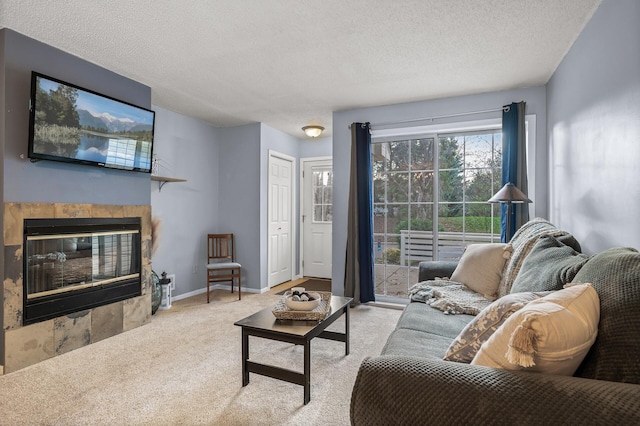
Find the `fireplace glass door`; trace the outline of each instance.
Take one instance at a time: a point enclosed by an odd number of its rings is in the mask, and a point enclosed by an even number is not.
[[[139,231],[100,232],[98,233],[49,236],[27,236],[28,265],[27,276],[27,298],[30,299],[100,285],[138,277],[140,272],[134,258],[134,237]]]
[[[25,309],[23,321],[27,324],[123,300],[141,295],[141,253],[140,218],[108,218],[104,219],[25,219],[24,264],[24,293]]]

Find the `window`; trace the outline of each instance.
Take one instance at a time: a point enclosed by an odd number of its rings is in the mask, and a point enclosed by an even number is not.
[[[313,201],[313,221],[331,223],[332,221],[332,187],[333,173],[332,166],[314,166],[312,169]]]
[[[486,202],[501,186],[501,161],[502,136],[500,127],[492,129],[451,133],[436,133],[409,137],[386,137],[374,140],[372,151],[374,231],[374,264],[376,295],[406,298],[409,287],[418,281],[418,263],[424,260],[458,260],[467,244],[477,242],[491,242],[500,240],[500,207]]]

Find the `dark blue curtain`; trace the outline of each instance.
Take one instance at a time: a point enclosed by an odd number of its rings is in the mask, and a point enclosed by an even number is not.
[[[519,102],[504,106],[502,116],[502,132],[503,136],[502,155],[502,185],[511,182],[523,192],[528,193],[526,162],[526,145],[525,122],[524,123],[526,102]],[[508,235],[513,236],[515,232],[528,218],[528,206],[520,204],[512,204],[511,208],[510,229],[507,234],[507,208],[506,204],[502,204],[501,225],[501,242],[507,242],[507,235]]]
[[[351,128],[352,134],[351,167],[351,173],[349,197],[349,209],[347,247],[347,259],[345,271],[345,296],[353,297],[356,302],[364,303],[375,300],[373,257],[372,181],[371,146],[370,123],[352,123]]]

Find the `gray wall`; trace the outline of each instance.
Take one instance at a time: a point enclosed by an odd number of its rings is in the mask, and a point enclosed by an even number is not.
[[[31,163],[27,158],[27,150],[29,119],[28,107],[30,94],[31,70],[37,71],[55,78],[143,107],[151,108],[151,91],[148,87],[8,29],[3,29],[4,39],[3,67],[5,74],[3,89],[5,104],[3,110],[5,125],[2,136],[4,151],[4,202],[46,202],[133,205],[148,205],[150,201],[149,182],[149,174],[46,161]]]
[[[316,139],[310,138],[300,139],[298,144],[299,148],[299,157],[302,158],[330,156],[332,156],[333,141],[331,137],[325,137]]]
[[[638,176],[640,155],[640,27],[640,3],[636,0],[604,0],[558,68],[547,86],[548,114],[550,219],[559,226],[572,232],[581,243],[585,252],[593,253],[614,246],[628,246],[640,248],[640,180]]]
[[[333,116],[333,165],[334,169],[333,212],[333,247],[332,290],[337,294],[343,294],[344,288],[345,257],[347,224],[348,189],[349,185],[351,134],[347,126],[353,122],[364,122],[379,123],[414,119],[495,109],[507,104],[524,100],[527,104],[527,114],[536,114],[535,169],[536,176],[535,193],[529,195],[535,202],[535,216],[547,217],[547,205],[546,189],[547,185],[546,114],[546,94],[544,86],[533,88],[512,90],[469,96],[464,96],[434,100],[335,112]],[[437,121],[441,123],[502,117],[499,112],[453,118]]]
[[[156,130],[154,155],[158,158],[160,165],[158,175],[186,179],[186,182],[165,184],[160,191],[158,182],[151,182],[151,195],[152,217],[160,222],[158,247],[152,258],[153,269],[159,274],[163,271],[176,275],[176,287],[174,295],[182,295],[200,290],[206,285],[205,274],[206,252],[206,234],[217,230],[219,221],[218,208],[220,201],[218,186],[218,176],[220,159],[217,129],[201,121],[155,106],[156,115]]]
[[[0,200],[4,200],[4,156],[5,134],[5,114],[0,112]],[[5,47],[6,31],[0,31],[0,85],[3,93],[6,89],[5,80],[5,68],[4,53]],[[5,360],[5,349],[4,332],[0,332],[0,360]],[[5,277],[4,266],[4,253],[0,258],[0,276]],[[0,111],[5,111],[5,96],[0,96]],[[4,325],[4,302],[0,304],[0,315],[1,321]],[[0,235],[0,247],[4,247],[4,230]],[[0,211],[0,223],[4,223],[4,207]],[[4,295],[4,284],[0,282],[0,294]]]
[[[235,234],[236,244],[236,257],[238,262],[242,264],[242,278],[243,286],[254,289],[261,289],[261,231],[260,227],[261,219],[260,193],[261,189],[260,181],[261,171],[260,135],[261,129],[259,123],[234,127],[217,129],[219,137],[219,169],[217,182],[211,182],[212,186],[217,184],[219,197],[216,201],[218,205],[218,224],[212,224],[212,231],[224,233],[230,232]]]

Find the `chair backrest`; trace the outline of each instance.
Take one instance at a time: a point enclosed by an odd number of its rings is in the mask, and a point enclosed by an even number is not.
[[[208,250],[207,261],[209,263],[214,263],[222,261],[235,261],[234,240],[233,234],[208,234],[207,252]]]

